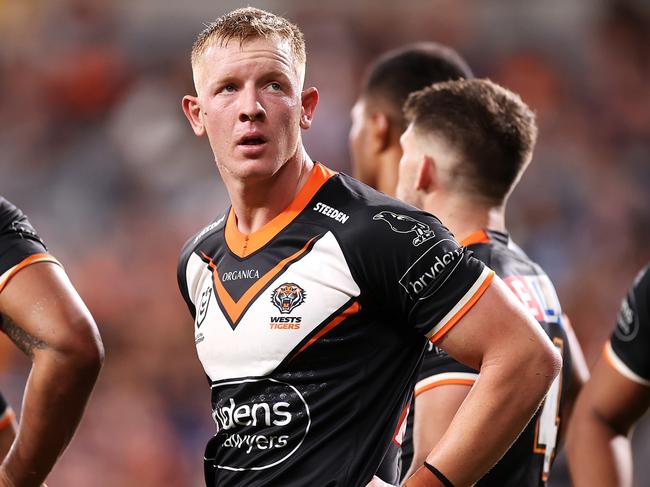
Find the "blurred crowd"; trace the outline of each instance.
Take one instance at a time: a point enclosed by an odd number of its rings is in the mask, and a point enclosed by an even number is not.
[[[193,487],[202,485],[202,450],[215,428],[210,416],[209,387],[195,353],[191,318],[176,288],[176,260],[182,243],[228,205],[207,141],[195,138],[181,111],[180,98],[194,92],[188,56],[194,37],[208,21],[240,5],[234,2],[127,0],[0,0],[0,193],[22,208],[66,269],[100,325],[106,349],[105,366],[77,436],[51,476],[50,486],[141,487],[156,486]],[[433,40],[452,45],[467,58],[478,77],[488,77],[517,92],[537,112],[540,135],[533,163],[513,196],[507,221],[517,242],[548,271],[592,364],[614,323],[618,305],[636,272],[650,256],[650,7],[643,1],[550,0],[546,2],[443,0],[297,2],[261,0],[252,4],[289,17],[305,32],[308,50],[307,83],[319,88],[321,96],[314,125],[304,136],[311,157],[344,172],[351,172],[347,144],[349,116],[366,65],[384,50],[419,40]],[[0,389],[18,407],[29,363],[4,337],[0,337]],[[647,439],[638,448],[650,450],[650,428],[646,428]]]

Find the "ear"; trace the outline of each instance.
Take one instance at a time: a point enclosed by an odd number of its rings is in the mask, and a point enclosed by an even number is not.
[[[189,122],[196,136],[202,136],[206,133],[198,97],[189,95],[185,95],[182,100],[182,105],[183,111]]]
[[[319,97],[318,91],[315,87],[311,87],[302,91],[301,96],[301,108],[300,127],[305,130],[310,128],[314,115],[316,107],[318,103]]]
[[[416,180],[415,189],[421,191],[430,192],[436,188],[438,183],[437,167],[433,158],[428,155],[424,155],[418,169]]]
[[[390,145],[390,130],[391,126],[389,117],[384,112],[378,111],[371,114],[371,139],[372,149],[377,153],[382,152]]]

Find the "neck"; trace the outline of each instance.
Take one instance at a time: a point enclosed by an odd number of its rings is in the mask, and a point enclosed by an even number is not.
[[[433,214],[442,220],[443,224],[453,233],[457,240],[462,240],[478,230],[487,229],[505,232],[505,205],[492,206],[470,201],[466,197],[452,196],[442,196],[434,194],[430,194],[424,197],[423,206],[424,210]]]
[[[376,189],[390,196],[395,197],[399,171],[399,164],[402,154],[401,148],[398,144],[392,144],[377,157],[377,174]]]
[[[227,186],[234,212],[237,218],[237,227],[242,233],[249,234],[258,230],[278,215],[289,205],[308,179],[314,164],[304,150],[300,149],[296,157],[289,160],[274,174],[268,178],[251,181],[243,181],[239,180],[231,181]]]

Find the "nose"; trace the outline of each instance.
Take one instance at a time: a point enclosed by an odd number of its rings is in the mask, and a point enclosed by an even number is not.
[[[239,118],[241,122],[263,121],[266,115],[265,110],[260,101],[257,89],[251,86],[244,89],[241,94],[242,100]]]

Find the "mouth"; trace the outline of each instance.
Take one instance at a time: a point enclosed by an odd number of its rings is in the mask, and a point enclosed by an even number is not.
[[[252,135],[247,135],[240,138],[237,145],[250,146],[258,146],[263,144],[267,142],[267,140],[264,136],[257,134],[250,134]]]

